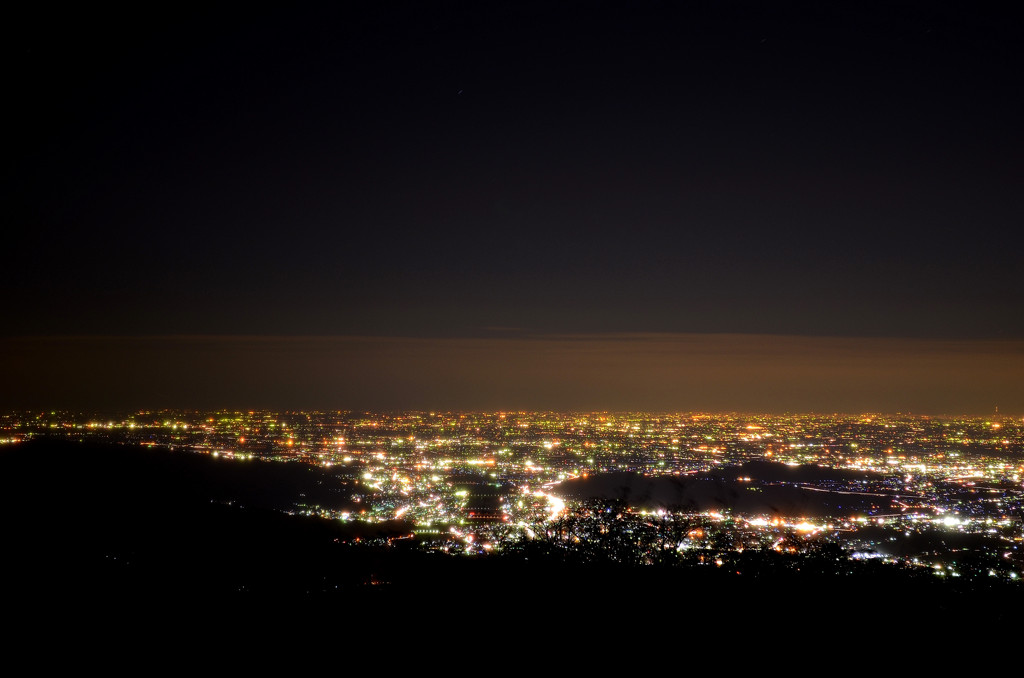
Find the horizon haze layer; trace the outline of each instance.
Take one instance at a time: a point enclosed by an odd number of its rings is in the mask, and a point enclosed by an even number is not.
[[[82,409],[192,408],[488,411],[835,412],[896,412],[938,415],[986,415],[997,411],[1017,416],[1024,412],[1024,341],[956,340],[785,336],[781,335],[624,333],[620,334],[465,337],[225,336],[208,335],[0,337],[0,378],[7,385],[0,397],[0,407]]]

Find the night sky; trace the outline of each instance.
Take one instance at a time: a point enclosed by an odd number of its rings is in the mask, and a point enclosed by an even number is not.
[[[413,3],[376,2],[353,6],[266,11],[217,5],[155,5],[139,10],[37,8],[11,17],[4,29],[3,321],[0,329],[0,405],[7,407],[195,407],[817,411],[1024,414],[1024,96],[1024,49],[1014,17],[974,3]]]

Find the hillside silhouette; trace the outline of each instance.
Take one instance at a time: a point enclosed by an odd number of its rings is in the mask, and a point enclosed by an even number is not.
[[[729,511],[740,515],[819,518],[832,517],[846,517],[857,512],[884,512],[892,510],[891,500],[886,497],[816,491],[798,487],[801,483],[849,482],[871,477],[869,473],[825,468],[812,465],[790,466],[784,464],[756,461],[737,466],[684,476],[648,476],[635,472],[613,472],[594,474],[560,483],[553,492],[565,498],[623,500],[634,506],[651,509],[687,510],[696,512],[713,511]]]

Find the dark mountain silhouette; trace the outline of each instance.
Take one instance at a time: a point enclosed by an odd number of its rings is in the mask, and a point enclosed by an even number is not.
[[[294,478],[322,477],[300,465],[223,463],[200,455],[143,448],[39,440],[0,450],[0,508],[6,589],[3,594],[4,612],[30,630],[58,618],[81,639],[148,638],[154,633],[193,634],[198,629],[241,634],[327,630],[373,631],[359,649],[401,647],[402,635],[378,633],[382,629],[402,629],[436,638],[454,633],[484,640],[521,614],[534,615],[538,634],[555,622],[569,633],[612,635],[622,642],[676,638],[681,634],[693,642],[717,643],[723,630],[825,634],[869,628],[881,614],[892,614],[892,602],[883,610],[871,601],[899,601],[906,614],[985,614],[996,623],[1012,612],[1004,589],[957,588],[872,563],[852,563],[827,556],[789,561],[753,552],[728,557],[726,566],[694,568],[577,563],[538,539],[498,557],[452,557],[409,549],[364,544],[407,534],[410,526],[402,523],[356,528],[334,521],[289,515],[268,507],[303,484]],[[280,472],[284,489],[275,490],[273,472]],[[482,632],[478,627],[482,617],[496,620]]]

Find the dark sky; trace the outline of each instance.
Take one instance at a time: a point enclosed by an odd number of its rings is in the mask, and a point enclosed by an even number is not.
[[[6,22],[5,71],[3,339],[4,406],[175,405],[374,407],[836,410],[1024,411],[1024,323],[1022,135],[1024,53],[1013,16],[971,3],[375,3],[354,7],[258,10],[216,5],[153,5],[142,11],[33,9]],[[906,387],[896,395],[863,368],[897,360]],[[745,383],[728,355],[740,344],[760,377]],[[833,367],[815,370],[804,359],[823,350]],[[949,356],[921,366],[920,354]],[[594,359],[595,342],[613,358]],[[757,353],[775,341],[789,348]]]

